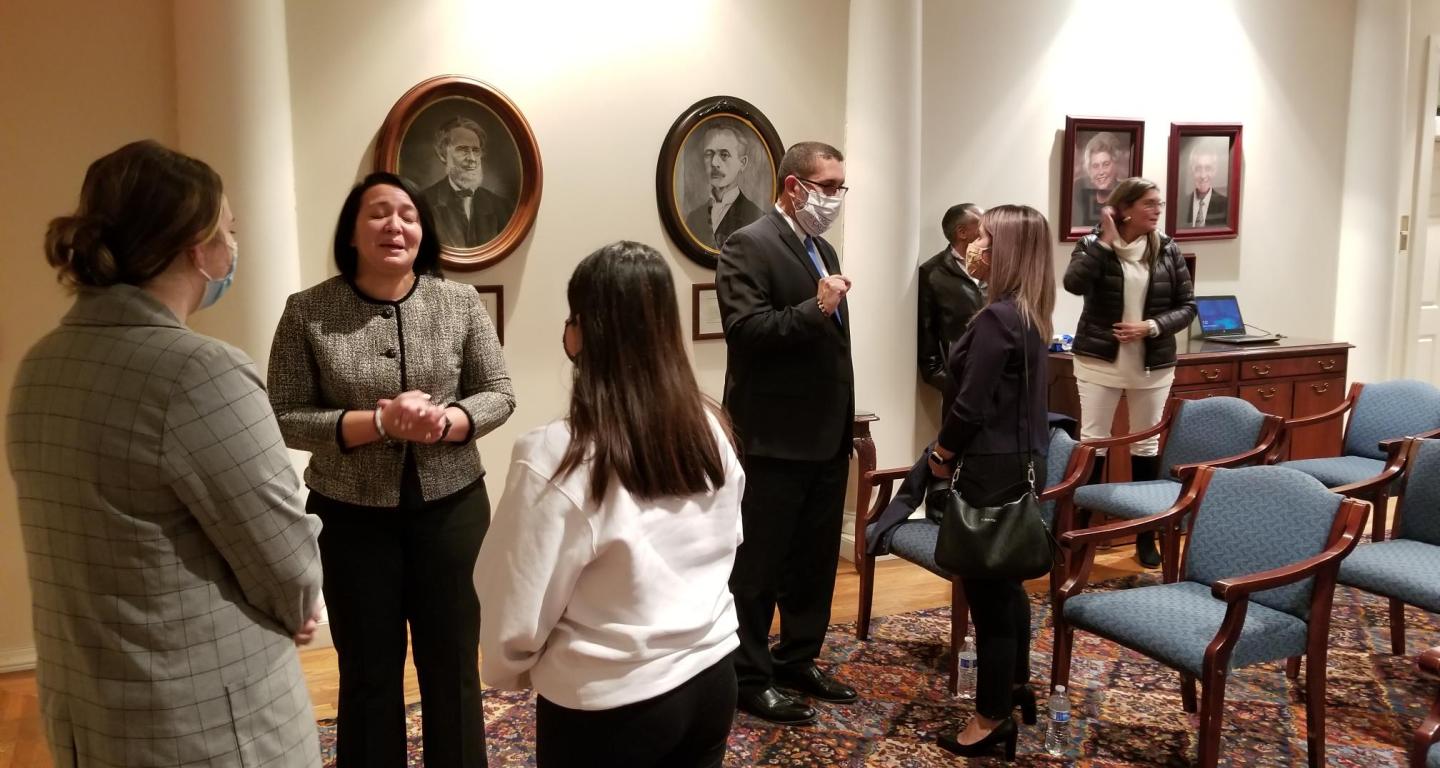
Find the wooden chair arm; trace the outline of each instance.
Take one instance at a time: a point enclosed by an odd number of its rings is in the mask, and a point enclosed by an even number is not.
[[[907,467],[878,470],[874,470],[864,473],[860,481],[878,488],[869,510],[864,510],[863,519],[866,526],[874,522],[893,498],[895,483],[905,479],[911,468]]]
[[[1262,428],[1260,441],[1255,447],[1240,454],[1208,461],[1174,466],[1171,473],[1183,480],[1196,472],[1200,467],[1231,468],[1248,465],[1253,462],[1263,461],[1267,453],[1271,451],[1278,434],[1280,417],[1267,416],[1266,426]]]
[[[1332,492],[1352,498],[1367,498],[1376,491],[1387,487],[1403,472],[1404,462],[1403,457],[1396,463],[1388,462],[1379,474],[1367,479],[1344,485],[1331,488]]]
[[[1075,448],[1070,461],[1070,473],[1056,485],[1046,489],[1038,496],[1038,502],[1043,503],[1058,500],[1073,493],[1075,489],[1086,482],[1092,472],[1096,449],[1089,445],[1080,444]]]
[[[1217,598],[1231,603],[1248,597],[1252,593],[1290,584],[1311,576],[1332,562],[1338,566],[1338,561],[1352,551],[1358,542],[1358,537],[1369,503],[1347,500],[1341,502],[1345,508],[1340,513],[1345,516],[1344,527],[1336,541],[1320,553],[1299,562],[1254,574],[1218,580],[1212,586],[1212,594]]]
[[[1078,530],[1066,531],[1059,536],[1059,543],[1062,547],[1073,550],[1095,545],[1103,541],[1117,538],[1148,530],[1156,530],[1177,521],[1192,508],[1213,473],[1213,469],[1201,468],[1208,471],[1197,472],[1184,486],[1178,499],[1172,507],[1157,514],[1132,520],[1123,520]]]
[[[1351,390],[1344,401],[1338,406],[1330,411],[1303,417],[1290,418],[1284,421],[1284,431],[1317,424],[1340,417],[1353,408],[1358,397],[1359,383],[1351,388]]]
[[[1415,435],[1388,439],[1379,441],[1378,448],[1389,455],[1392,451],[1403,445],[1406,440],[1410,438],[1421,439],[1431,439],[1440,438],[1440,428],[1419,433]]]
[[[1440,676],[1440,646],[1437,646],[1421,653],[1417,659],[1417,666],[1422,671],[1436,676]]]

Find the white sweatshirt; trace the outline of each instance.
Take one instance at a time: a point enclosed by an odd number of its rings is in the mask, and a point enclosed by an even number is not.
[[[736,613],[728,582],[742,533],[740,510],[745,478],[738,457],[711,418],[726,470],[722,488],[694,496],[639,500],[614,479],[599,505],[589,500],[590,463],[584,463],[560,481],[551,479],[571,439],[567,422],[559,420],[521,436],[514,445],[507,483],[478,557],[474,578],[481,606],[482,678],[487,685],[503,689],[530,688],[557,705],[578,710],[609,709],[652,698],[675,688],[726,657],[738,645]]]

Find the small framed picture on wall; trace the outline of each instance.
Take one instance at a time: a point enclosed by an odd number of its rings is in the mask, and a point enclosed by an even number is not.
[[[500,344],[504,346],[504,320],[503,297],[503,286],[497,285],[476,285],[475,288],[479,294],[481,302],[493,324]]]
[[[1166,229],[1178,241],[1234,238],[1238,236],[1242,170],[1242,126],[1238,124],[1202,123],[1172,123],[1168,156],[1169,180]]]
[[[692,340],[724,339],[724,330],[718,300],[718,294],[715,283],[701,283],[692,285]]]
[[[1141,120],[1066,116],[1062,168],[1059,232],[1063,241],[1075,241],[1085,237],[1100,220],[1100,209],[1107,203],[1109,195],[1119,181],[1141,173],[1145,123]]]

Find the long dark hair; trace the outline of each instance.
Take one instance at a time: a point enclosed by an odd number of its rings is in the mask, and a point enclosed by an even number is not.
[[[120,283],[143,285],[164,271],[185,249],[210,240],[218,231],[224,186],[218,174],[204,162],[165,147],[153,140],[132,142],[92,162],[86,173],[75,213],[51,220],[46,234],[45,255],[63,285],[104,287]]]
[[[572,323],[578,323],[582,344],[575,361],[568,421],[572,437],[555,475],[562,478],[587,459],[593,461],[589,492],[594,501],[602,500],[613,476],[636,498],[654,498],[702,493],[725,484],[724,461],[706,413],[714,412],[729,440],[729,425],[720,408],[701,393],[684,350],[674,283],[668,266],[656,250],[638,242],[620,241],[600,248],[582,261],[571,276],[567,292]]]
[[[333,243],[334,261],[339,272],[347,279],[353,281],[358,270],[358,251],[353,241],[363,195],[367,190],[376,186],[387,185],[399,188],[409,196],[416,209],[422,232],[422,237],[411,269],[416,275],[439,274],[440,241],[430,206],[416,186],[407,179],[388,172],[375,172],[368,175],[351,189],[344,202],[337,220]]]

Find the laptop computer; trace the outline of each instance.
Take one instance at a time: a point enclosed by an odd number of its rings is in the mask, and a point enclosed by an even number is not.
[[[1203,340],[1232,344],[1254,344],[1278,341],[1279,337],[1272,334],[1248,334],[1235,295],[1227,296],[1204,296],[1195,298],[1201,333]]]

